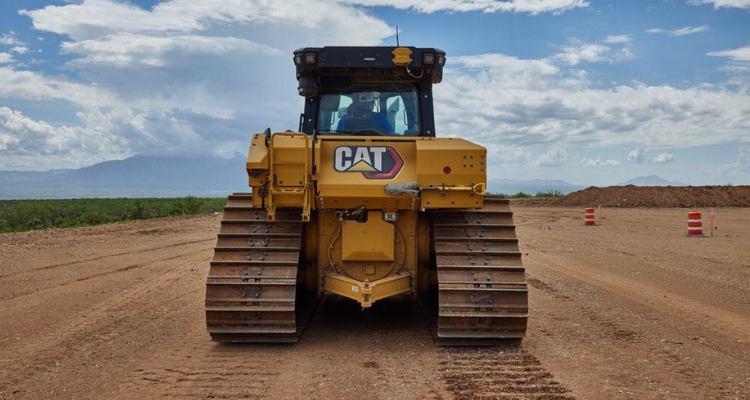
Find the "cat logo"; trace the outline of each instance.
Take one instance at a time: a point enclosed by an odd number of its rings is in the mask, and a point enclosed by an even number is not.
[[[399,173],[405,163],[402,158],[395,148],[388,146],[340,146],[335,149],[334,160],[334,167],[337,172],[361,172],[364,177],[368,179],[392,179]]]

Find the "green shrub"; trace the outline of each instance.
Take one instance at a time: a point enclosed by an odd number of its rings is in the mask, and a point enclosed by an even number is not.
[[[198,198],[191,195],[185,198],[103,199],[30,200],[0,200],[0,233],[52,228],[56,227],[60,228],[95,225],[106,223],[181,215],[208,214],[221,211],[227,201],[222,198]]]
[[[198,213],[201,206],[201,202],[197,198],[193,196],[188,196],[183,200],[184,206],[183,213],[192,215]]]
[[[140,200],[136,200],[131,208],[129,217],[134,220],[146,218],[145,214],[146,208],[145,204]]]
[[[534,197],[556,197],[554,198],[564,197],[564,195],[561,191],[557,190],[547,190],[543,191],[538,191],[535,195]]]

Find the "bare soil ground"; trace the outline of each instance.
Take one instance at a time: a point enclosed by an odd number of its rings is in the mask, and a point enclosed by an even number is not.
[[[404,298],[384,301],[364,313],[352,302],[330,296],[320,306],[300,343],[293,345],[223,345],[211,343],[205,331],[203,311],[204,283],[219,221],[219,216],[172,218],[78,229],[55,230],[0,235],[0,398],[335,398],[573,398],[750,398],[750,209],[717,209],[717,236],[699,239],[682,237],[687,222],[684,209],[605,209],[603,225],[584,228],[580,209],[516,206],[516,219],[530,285],[531,319],[527,338],[520,344],[478,349],[436,349],[414,302]]]

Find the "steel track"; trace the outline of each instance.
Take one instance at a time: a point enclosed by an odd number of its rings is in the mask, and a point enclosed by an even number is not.
[[[433,233],[438,280],[436,321],[430,307],[434,308],[435,300],[429,293],[419,296],[419,302],[428,325],[433,327],[434,336],[438,345],[491,345],[500,344],[510,339],[519,339],[525,336],[528,314],[528,290],[513,222],[513,215],[507,199],[497,197],[485,196],[483,209],[448,209],[433,212]]]
[[[206,298],[205,307],[207,328],[213,340],[219,342],[245,342],[258,343],[281,342],[297,342],[315,310],[317,300],[315,294],[307,294],[298,289],[297,283],[304,273],[304,269],[300,267],[300,256],[304,229],[299,210],[279,210],[274,222],[267,221],[265,209],[252,206],[252,196],[248,193],[235,193],[228,198],[206,284]]]

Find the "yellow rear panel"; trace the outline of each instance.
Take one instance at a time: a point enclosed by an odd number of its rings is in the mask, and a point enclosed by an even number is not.
[[[356,221],[343,221],[342,232],[342,259],[345,261],[394,261],[394,226],[388,222],[382,221],[382,212],[369,212],[369,217],[367,223],[360,223]]]
[[[266,155],[269,151],[263,142],[263,135],[256,135],[251,146],[247,164],[251,185],[256,188],[268,182],[279,188],[297,188],[309,175],[316,191],[311,204],[312,209],[349,209],[364,206],[369,209],[390,211],[447,208],[479,208],[483,205],[481,191],[469,190],[472,186],[486,184],[486,148],[458,138],[372,137],[350,136],[321,136],[315,146],[315,156],[316,174],[312,170],[312,137],[285,137],[276,133],[272,158]],[[420,196],[390,195],[385,192],[385,186],[394,183],[414,183],[422,189]],[[271,168],[269,159],[273,159],[274,178],[265,179]],[[283,206],[293,206],[286,201]],[[305,158],[309,164],[304,168]]]

